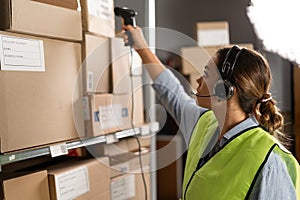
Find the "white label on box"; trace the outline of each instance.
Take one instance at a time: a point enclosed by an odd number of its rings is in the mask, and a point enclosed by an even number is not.
[[[100,126],[104,129],[106,129],[118,126],[123,125],[122,116],[122,108],[121,104],[111,104],[113,105],[104,106],[100,106],[99,109],[99,118]]]
[[[123,125],[123,121],[122,119],[123,117],[127,117],[128,116],[128,112],[127,109],[122,109],[122,105],[120,104],[114,104],[112,105],[113,109],[113,117],[114,121],[117,126],[121,126]]]
[[[89,180],[88,170],[86,166],[82,166],[84,167],[79,167],[77,168],[55,176],[57,200],[71,200],[82,195],[83,194],[87,193],[90,189]]]
[[[88,97],[83,97],[83,108],[84,116],[84,120],[90,120],[90,115],[89,104]]]
[[[206,46],[223,45],[227,45],[230,43],[229,40],[229,34],[227,30],[223,29],[216,29],[212,30],[201,30],[197,31],[197,37],[198,45],[201,46]]]
[[[112,105],[108,105],[110,106],[100,106],[99,109],[99,119],[100,125],[102,129],[107,129],[113,127],[113,117],[112,119],[113,114],[112,109]]]
[[[94,76],[93,72],[90,72],[89,70],[87,80],[87,88],[88,92],[93,92],[94,87],[93,84],[94,80]]]
[[[9,36],[0,35],[0,50],[1,70],[25,71],[45,71],[44,51],[43,44],[43,40],[28,39]]]
[[[106,20],[111,20],[113,16],[112,17],[113,9],[113,1],[111,0],[89,0],[88,3],[88,10],[89,14],[100,18]]]
[[[62,143],[64,144],[60,144],[54,145],[49,147],[50,151],[51,157],[55,157],[68,154],[67,146],[66,143]]]
[[[123,178],[112,180],[111,185],[111,199],[114,200],[122,200],[132,198],[135,196],[135,175],[128,175]]]

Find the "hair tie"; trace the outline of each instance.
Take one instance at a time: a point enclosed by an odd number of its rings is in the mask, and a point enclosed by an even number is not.
[[[261,102],[262,103],[264,103],[269,101],[273,99],[272,98],[271,93],[265,93],[267,94],[263,95],[263,98],[259,99],[261,100],[258,100],[256,104],[255,111],[257,117],[261,117],[262,115],[260,111]]]
[[[262,98],[260,101],[259,99],[259,103],[264,103],[268,101],[272,100],[272,98],[271,93],[268,93],[263,96],[269,96],[266,98]]]

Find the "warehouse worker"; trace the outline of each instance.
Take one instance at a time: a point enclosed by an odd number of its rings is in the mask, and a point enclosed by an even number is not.
[[[144,65],[153,81],[153,86],[158,97],[178,124],[185,137],[190,139],[185,169],[182,196],[182,200],[207,199],[266,199],[279,200],[300,199],[300,179],[299,164],[292,154],[283,147],[279,141],[280,135],[279,129],[283,126],[283,118],[275,104],[276,103],[269,91],[271,79],[271,74],[269,66],[265,58],[256,51],[234,46],[230,48],[221,48],[211,59],[205,67],[204,74],[197,80],[198,85],[196,96],[197,102],[187,94],[173,74],[166,68],[149,48],[139,27],[135,28],[129,25],[122,28],[125,30],[130,31],[134,42],[133,47],[141,57]],[[124,35],[124,42],[128,42],[128,37]]]

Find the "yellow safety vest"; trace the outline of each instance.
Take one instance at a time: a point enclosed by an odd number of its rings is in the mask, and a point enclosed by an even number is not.
[[[298,161],[288,152],[281,149],[279,142],[267,132],[260,127],[251,128],[238,135],[222,148],[201,167],[197,169],[198,160],[203,157],[203,153],[217,128],[218,124],[212,111],[206,111],[200,118],[194,129],[189,147],[185,169],[183,185],[182,200],[199,200],[220,199],[224,200],[245,199],[250,195],[255,179],[261,170],[271,152],[279,154],[286,164],[288,171],[296,189],[298,199],[300,196],[300,171]]]

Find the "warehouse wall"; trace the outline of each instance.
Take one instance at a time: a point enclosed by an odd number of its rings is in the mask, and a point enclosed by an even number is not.
[[[217,0],[187,0],[183,1],[177,0],[166,0],[162,1],[156,1],[157,17],[157,27],[163,27],[172,29],[183,33],[191,37],[195,37],[195,23],[201,21],[212,21],[225,20],[229,22],[230,28],[230,33],[231,41],[239,43],[244,42],[257,43],[257,40],[251,25],[246,15],[246,8],[248,4],[248,0],[240,0],[242,1],[234,0],[221,1]]]
[[[193,39],[195,39],[195,26],[196,22],[205,21],[217,21],[224,20],[229,22],[230,36],[230,43],[250,43],[254,44],[255,49],[262,51],[266,56],[271,66],[274,80],[272,85],[271,90],[278,102],[278,105],[283,111],[288,112],[292,110],[292,104],[291,69],[290,63],[275,54],[270,52],[266,52],[263,50],[261,41],[256,37],[254,29],[247,16],[247,11],[246,9],[249,4],[250,0],[229,0],[225,1],[213,0],[187,0],[183,1],[179,0],[165,0],[161,1],[156,1],[156,26],[170,29],[184,34]],[[173,49],[178,49],[183,46],[191,46],[189,41],[185,44],[179,43],[177,42],[173,43]],[[162,59],[166,59],[166,52],[159,52]]]

